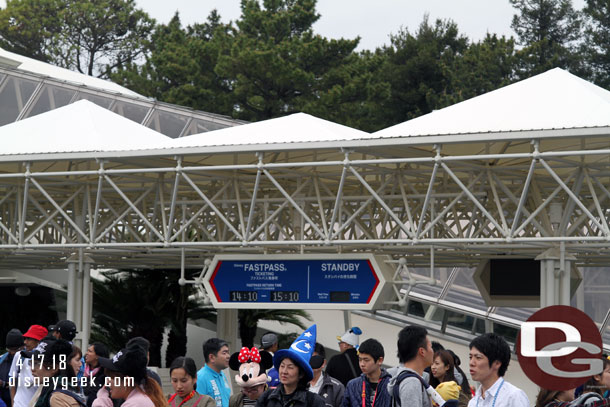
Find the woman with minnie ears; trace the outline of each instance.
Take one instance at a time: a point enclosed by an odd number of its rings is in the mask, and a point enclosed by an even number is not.
[[[175,392],[169,399],[169,403],[170,407],[216,407],[216,403],[214,399],[207,395],[201,395],[195,390],[197,381],[197,370],[196,365],[193,359],[188,357],[179,357],[174,360],[170,366],[170,372],[171,382]]]

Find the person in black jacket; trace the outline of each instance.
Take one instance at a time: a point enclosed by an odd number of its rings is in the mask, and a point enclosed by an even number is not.
[[[345,387],[350,380],[360,376],[362,372],[359,366],[358,355],[357,349],[359,345],[359,336],[363,332],[357,327],[353,327],[341,336],[336,336],[339,343],[341,354],[333,356],[329,361],[326,369],[326,373],[338,380],[339,380]]]
[[[326,407],[324,400],[318,395],[307,390],[308,384],[313,377],[313,372],[311,367],[309,361],[313,352],[316,338],[316,325],[313,325],[294,341],[290,348],[280,350],[274,354],[273,361],[274,367],[279,371],[280,383],[275,389],[271,389],[265,392],[257,401],[256,407]]]
[[[323,345],[316,343],[314,353],[310,360],[310,366],[312,367],[314,376],[310,383],[309,391],[313,392],[321,396],[325,401],[327,407],[341,407],[343,401],[345,389],[342,383],[326,374],[323,370],[326,365],[325,353],[325,349]]]

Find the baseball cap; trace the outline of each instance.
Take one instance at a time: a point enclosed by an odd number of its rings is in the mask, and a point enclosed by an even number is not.
[[[264,349],[270,347],[279,341],[277,335],[271,332],[268,332],[261,337],[261,347]]]
[[[141,383],[146,377],[147,355],[143,348],[137,345],[133,345],[122,349],[111,358],[106,358],[100,357],[98,360],[100,366],[111,371],[118,372],[126,376],[134,377],[137,383]]]
[[[48,334],[48,330],[42,326],[40,325],[33,325],[29,327],[29,328],[23,335],[24,338],[31,338],[40,341]]]
[[[69,341],[73,340],[77,333],[77,328],[74,322],[69,320],[62,320],[53,326],[55,331],[56,331],[60,334],[62,339]]]
[[[127,342],[126,347],[138,346],[142,348],[145,352],[148,352],[150,347],[150,341],[143,337],[139,336],[137,337],[132,338]]]
[[[56,360],[59,360],[58,355],[64,355],[68,356],[72,351],[72,345],[68,341],[61,339],[57,339],[49,337],[45,337],[32,351],[21,351],[22,356],[27,358],[44,356],[45,357],[51,357],[56,356]]]

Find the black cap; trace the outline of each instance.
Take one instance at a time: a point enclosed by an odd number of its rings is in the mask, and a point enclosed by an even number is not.
[[[69,320],[62,320],[53,326],[53,330],[57,331],[60,335],[62,339],[69,341],[73,340],[77,333],[77,328],[74,322]],[[52,330],[50,326],[49,328],[50,332]]]
[[[24,345],[24,341],[22,332],[20,330],[16,329],[12,329],[7,333],[6,340],[6,348],[18,348]]]
[[[56,339],[52,337],[46,337],[31,351],[21,351],[22,356],[28,358],[35,357],[37,358],[41,356],[45,358],[50,357],[56,357],[56,360],[60,360],[59,357],[61,355],[70,355],[72,351],[72,345],[68,341],[61,339]]]
[[[138,346],[142,348],[145,352],[148,352],[150,347],[150,343],[146,338],[139,336],[137,337],[132,338],[127,342],[126,347],[129,348],[133,346]]]
[[[98,359],[100,366],[106,369],[117,372],[127,376],[133,377],[137,383],[141,383],[146,378],[147,354],[141,346],[134,345],[122,349],[115,354],[113,358],[105,358],[101,357]]]
[[[324,359],[325,358],[320,355],[313,355],[310,359],[310,361],[309,362],[312,369],[317,369],[323,366]]]

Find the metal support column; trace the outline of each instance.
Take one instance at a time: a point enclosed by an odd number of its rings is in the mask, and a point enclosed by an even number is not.
[[[552,248],[547,250],[537,257],[536,260],[540,260],[541,264],[541,293],[540,306],[541,308],[553,305],[570,305],[571,295],[571,273],[572,263],[577,259],[559,248]]]
[[[217,337],[222,339],[228,342],[229,350],[232,353],[241,350],[241,341],[238,336],[238,309],[217,309]],[[233,382],[232,378],[233,374],[226,374],[230,372],[224,372],[234,392],[239,391]]]

